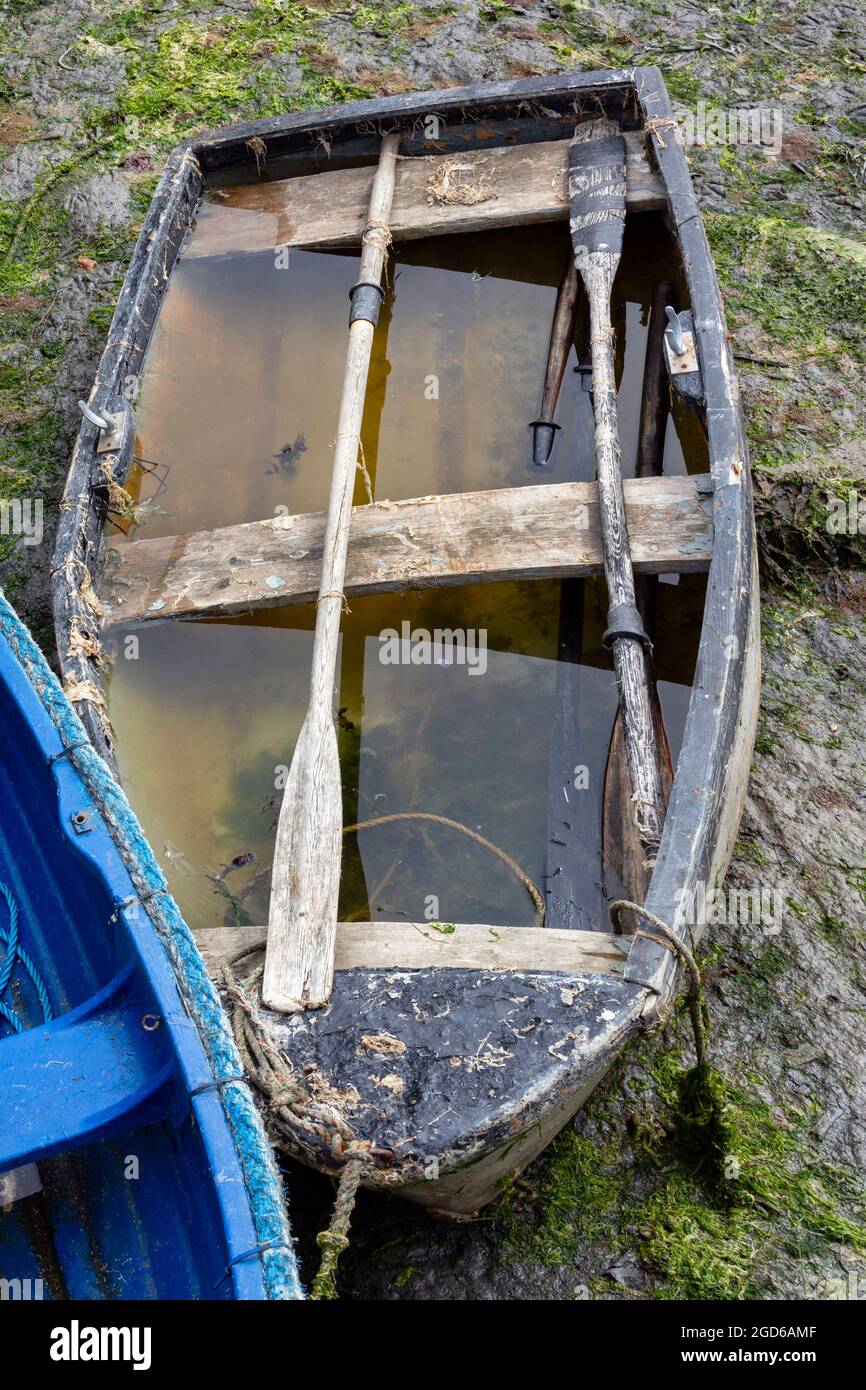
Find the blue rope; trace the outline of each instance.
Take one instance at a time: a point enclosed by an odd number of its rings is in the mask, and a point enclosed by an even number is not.
[[[7,931],[0,930],[3,940],[7,947],[7,955],[3,966],[0,970],[0,998],[4,994],[8,986],[16,960],[18,941],[18,911],[16,902],[6,884],[0,881],[0,893],[6,900],[9,912],[9,926]]]
[[[24,1032],[24,1025],[16,1011],[2,1002],[2,998],[10,982],[17,961],[21,964],[29,976],[41,1004],[44,1023],[51,1022],[53,1014],[46,986],[31,957],[20,944],[18,928],[19,916],[17,904],[10,889],[4,882],[0,881],[0,894],[5,899],[9,913],[9,929],[0,928],[0,941],[6,946],[6,958],[0,970],[0,1016],[6,1019],[16,1033]]]

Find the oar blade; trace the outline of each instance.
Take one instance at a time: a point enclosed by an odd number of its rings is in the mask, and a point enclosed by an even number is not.
[[[342,788],[336,733],[330,710],[320,719],[313,710],[304,725],[292,761],[282,803],[275,847],[262,1001],[268,1007],[287,1014],[327,1004],[333,984],[334,941],[338,911],[342,837]]]

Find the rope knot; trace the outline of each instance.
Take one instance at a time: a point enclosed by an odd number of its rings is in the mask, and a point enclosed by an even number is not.
[[[318,596],[316,600],[317,605],[325,600],[335,598],[341,601],[343,612],[347,614],[351,613],[345,594],[342,590],[328,590]]]
[[[298,1098],[297,1088],[290,1085],[285,1085],[274,1090],[269,1099],[269,1105],[272,1110],[279,1110],[285,1108],[291,1108],[296,1102]]]
[[[317,1246],[324,1254],[333,1258],[335,1266],[341,1253],[349,1247],[349,1237],[328,1229],[318,1232],[316,1239]]]

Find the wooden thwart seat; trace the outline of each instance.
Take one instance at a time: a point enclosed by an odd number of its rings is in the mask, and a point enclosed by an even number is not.
[[[421,969],[426,967],[489,970],[620,973],[623,968],[629,940],[610,933],[534,927],[510,927],[470,924],[444,924],[391,922],[337,923],[335,969]],[[233,928],[203,928],[195,933],[197,945],[212,975],[218,978],[223,963],[244,949],[264,948],[268,929],[262,925]]]
[[[395,241],[561,220],[568,218],[567,140],[403,158],[399,161],[390,227]],[[365,226],[375,165],[260,183],[228,191],[224,208],[205,203],[200,211],[198,225],[183,253],[188,258],[261,251],[283,246],[322,248],[358,245]],[[627,134],[627,205],[630,211],[647,211],[662,208],[665,202],[660,180],[650,169],[642,133]]]
[[[602,557],[597,484],[571,482],[383,502],[353,509],[345,589],[347,595],[373,594],[431,586],[601,574]],[[276,518],[203,532],[119,544],[113,553],[100,593],[111,623],[129,624],[164,618],[217,617],[312,601],[318,592],[325,518],[320,513]],[[695,572],[709,569],[713,535],[711,483],[704,475],[626,480],[625,490],[632,559],[636,573]]]

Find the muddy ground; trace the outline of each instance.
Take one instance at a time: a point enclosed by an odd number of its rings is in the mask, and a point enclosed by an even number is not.
[[[691,1055],[685,1015],[632,1051],[545,1157],[477,1223],[445,1227],[394,1201],[363,1195],[339,1283],[349,1298],[837,1298],[866,1295],[861,1175],[866,1167],[864,928],[866,924],[866,730],[866,594],[856,501],[866,498],[863,209],[866,202],[866,16],[860,3],[660,0],[642,5],[341,3],[308,6],[272,1],[213,5],[6,1],[0,103],[1,498],[43,498],[47,534],[38,546],[0,535],[3,586],[52,653],[47,596],[51,537],[73,437],[137,229],[167,151],[185,134],[231,120],[382,93],[579,68],[657,63],[683,112],[760,106],[773,113],[774,146],[705,144],[689,154],[722,282],[748,417],[764,577],[764,696],[749,801],[729,884],[776,890],[785,908],[770,925],[715,928],[702,956],[719,1090],[708,1126],[687,1124],[680,1086]],[[331,1201],[328,1183],[292,1168],[286,1178],[304,1257]],[[846,529],[828,529],[828,491],[848,503]]]

